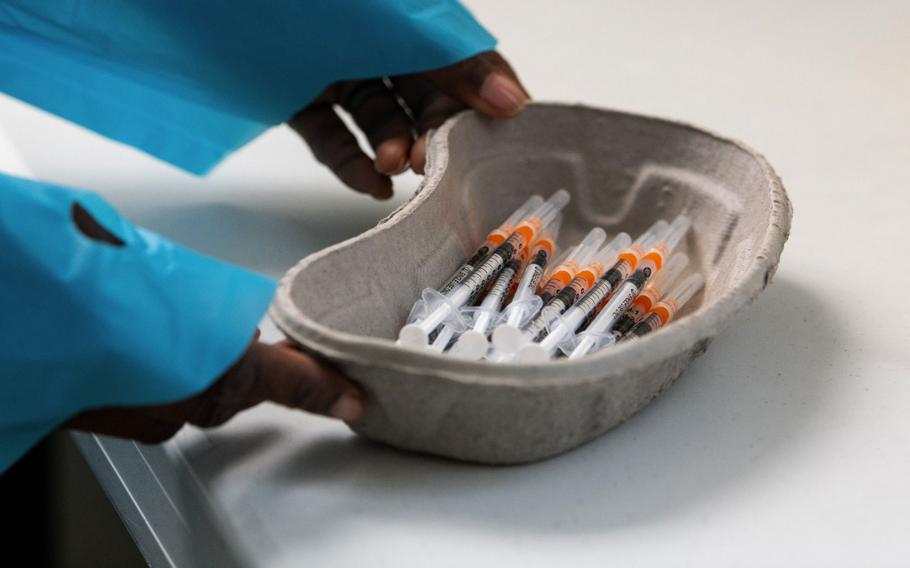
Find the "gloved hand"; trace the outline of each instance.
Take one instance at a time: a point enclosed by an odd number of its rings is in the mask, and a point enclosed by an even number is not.
[[[206,428],[216,426],[226,422],[237,413],[265,401],[271,401],[291,408],[334,417],[347,421],[358,421],[364,415],[364,399],[360,391],[337,371],[317,361],[299,350],[289,340],[269,345],[259,342],[257,336],[240,359],[207,389],[201,393],[184,400],[160,405],[112,407],[84,411],[64,423],[62,427],[132,439],[145,443],[159,443],[171,437],[186,423]]]
[[[289,126],[301,135],[319,161],[331,169],[342,182],[357,191],[369,194],[378,199],[386,199],[392,196],[392,176],[404,171],[410,166],[416,173],[424,173],[427,131],[440,125],[448,118],[466,108],[472,108],[492,117],[510,117],[521,111],[529,96],[506,60],[498,52],[488,51],[449,66],[426,72],[380,79],[344,81],[331,85],[314,101],[288,121]],[[361,150],[354,136],[333,109],[336,104],[351,114],[358,127],[369,141],[376,155],[373,161]]]

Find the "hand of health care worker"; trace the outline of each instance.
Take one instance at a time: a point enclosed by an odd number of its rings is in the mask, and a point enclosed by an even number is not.
[[[323,365],[301,352],[289,340],[270,345],[254,340],[240,360],[203,392],[187,399],[172,403],[159,405],[114,407],[85,411],[68,420],[62,427],[132,439],[145,443],[158,443],[170,439],[185,423],[203,427],[213,427],[223,424],[239,412],[267,401],[274,402],[292,408],[350,421],[360,420],[364,412],[363,396],[350,382],[334,369]]]
[[[492,117],[510,117],[521,111],[529,96],[507,61],[495,51],[487,51],[452,65],[431,71],[380,79],[344,81],[331,85],[313,102],[290,119],[288,124],[304,138],[318,160],[331,169],[342,182],[357,191],[369,194],[378,199],[386,199],[392,196],[392,176],[402,172],[410,166],[416,173],[424,173],[427,133],[461,110],[472,108]],[[375,160],[369,158],[360,148],[354,136],[334,110],[335,105],[349,112],[370,143],[376,155]]]
[[[268,400],[292,408],[350,421],[360,420],[364,412],[363,398],[359,390],[336,370],[303,353],[290,341],[268,344],[259,342],[259,330],[239,360],[202,392],[186,399],[160,405],[118,406],[83,411],[64,423],[63,427],[128,438],[147,443],[157,443],[168,439],[187,423],[202,427],[211,427],[223,424],[239,412]],[[102,225],[83,207],[75,205],[72,214],[72,221],[85,236],[115,247],[121,247],[125,244]]]
[[[380,79],[337,82],[288,122],[310,145],[316,157],[352,188],[384,200],[392,195],[391,176],[409,167],[422,174],[425,163],[426,133],[459,111],[470,107],[493,117],[508,117],[520,112],[529,97],[508,63],[497,52],[485,52],[458,63],[429,72],[393,77],[387,83]],[[160,405],[111,407],[85,411],[70,419],[64,426],[152,443],[169,439],[186,423],[204,427],[220,425],[239,412],[266,401],[350,421],[357,421],[364,415],[364,402],[359,390],[342,375],[297,350],[290,341],[269,345],[254,340],[241,359],[205,391],[182,401]],[[335,103],[350,112],[376,151],[375,161],[362,152],[353,135],[334,111]],[[96,238],[117,244],[88,214],[81,214],[80,229]]]

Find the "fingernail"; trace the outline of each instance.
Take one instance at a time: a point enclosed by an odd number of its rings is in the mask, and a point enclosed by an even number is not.
[[[334,403],[329,412],[330,416],[349,422],[360,420],[364,414],[365,408],[362,396],[357,391],[350,391],[345,393]]]
[[[527,97],[515,81],[499,73],[491,73],[484,81],[480,89],[479,94],[482,99],[497,110],[505,114],[511,115],[519,112],[523,107],[527,101]]]
[[[404,144],[397,140],[388,140],[378,146],[374,163],[374,167],[378,173],[386,175],[396,175],[407,169],[407,157],[408,149]]]

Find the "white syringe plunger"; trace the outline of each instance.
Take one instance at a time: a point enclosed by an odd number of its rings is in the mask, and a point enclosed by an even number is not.
[[[460,315],[459,308],[464,304],[461,300],[464,294],[454,300],[448,296],[442,294],[431,288],[426,288],[422,293],[421,300],[415,303],[408,318],[408,323],[399,330],[398,344],[415,348],[424,348],[428,345],[430,334],[443,323],[447,323],[457,332],[466,328],[467,324]]]
[[[470,360],[480,360],[487,352],[489,348],[489,344],[485,334],[483,334],[478,331],[471,329],[460,335],[457,341],[450,351],[451,355],[458,358]]]

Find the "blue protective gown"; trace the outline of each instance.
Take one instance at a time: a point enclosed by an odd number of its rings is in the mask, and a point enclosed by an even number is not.
[[[191,172],[204,174],[232,151],[294,114],[334,81],[414,72],[444,66],[493,47],[496,41],[455,0],[268,0],[173,1],[161,0],[0,0],[0,90]],[[242,354],[273,295],[272,280],[193,252],[126,221],[92,193],[0,175],[0,472],[58,424],[84,409],[112,405],[152,404],[180,399],[203,390]],[[73,203],[79,203],[124,244],[121,248],[87,237],[73,224]]]

